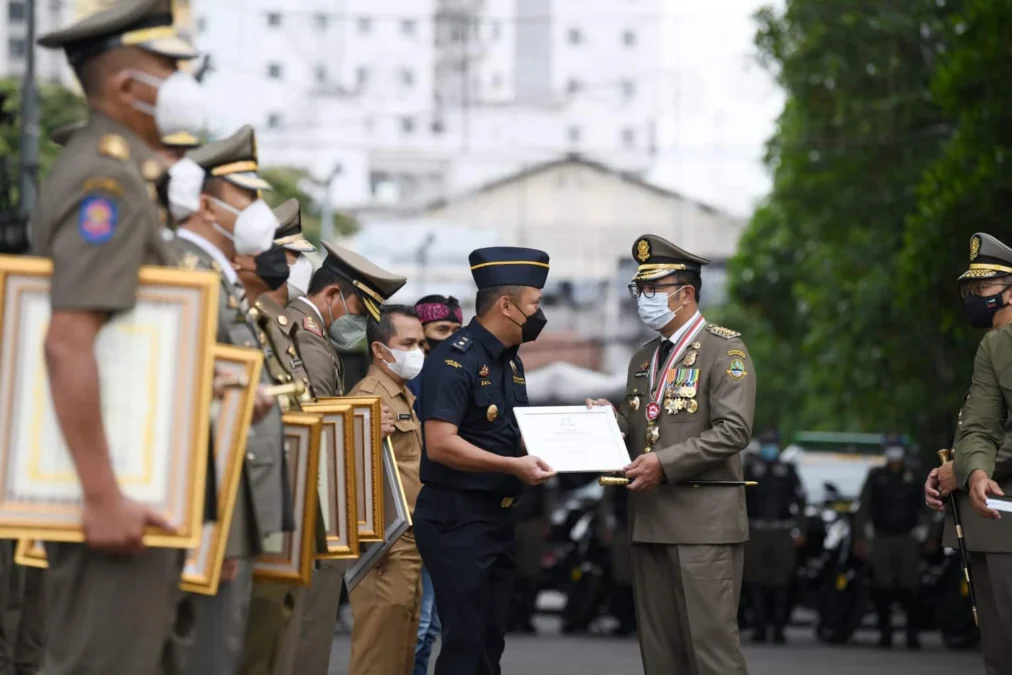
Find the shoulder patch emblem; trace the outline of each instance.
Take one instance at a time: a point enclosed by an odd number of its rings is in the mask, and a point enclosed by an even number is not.
[[[99,152],[103,155],[123,161],[130,159],[130,148],[125,138],[116,134],[107,134],[103,135],[99,143]]]
[[[461,335],[452,342],[452,348],[458,350],[456,351],[464,352],[471,347],[472,343],[471,338],[467,335]]]
[[[90,178],[84,181],[82,188],[83,192],[87,193],[98,192],[104,192],[116,196],[121,196],[124,191],[122,185],[113,178],[102,177],[100,178]]]
[[[728,356],[736,356],[742,358],[742,359],[747,358],[747,354],[741,350],[734,349],[726,351]]]
[[[97,245],[109,241],[115,233],[118,215],[117,204],[109,197],[93,194],[84,198],[81,203],[79,215],[79,231],[83,240],[87,243]]]
[[[460,369],[462,366],[460,363],[454,360],[450,359],[445,359],[444,363],[449,366]]]
[[[726,339],[730,339],[738,337],[742,334],[727,328],[711,324],[707,326],[708,331],[715,335]]]
[[[324,337],[322,331],[316,323],[313,318],[308,316],[303,318],[303,328],[308,331],[320,337]]]
[[[743,361],[739,359],[734,359],[729,366],[726,372],[727,372],[728,376],[735,380],[740,380],[747,376],[747,372],[745,369],[745,365]]]
[[[155,181],[162,175],[162,168],[156,160],[152,159],[146,159],[141,166],[141,173],[144,178],[149,181]]]

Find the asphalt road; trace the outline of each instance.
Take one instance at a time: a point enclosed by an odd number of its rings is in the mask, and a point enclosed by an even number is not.
[[[858,634],[854,644],[836,647],[820,644],[813,639],[811,629],[798,627],[788,631],[789,644],[783,647],[744,645],[750,675],[783,675],[787,673],[816,673],[820,675],[893,675],[909,673],[920,675],[971,675],[984,672],[979,651],[957,652],[947,650],[933,633],[922,636],[923,649],[912,653],[901,647],[883,651],[874,646],[877,634],[866,631]],[[560,636],[555,629],[551,618],[538,621],[546,633],[536,636],[508,636],[503,662],[503,675],[586,675],[590,673],[607,673],[611,675],[638,675],[642,672],[636,640],[592,636],[588,637]],[[335,638],[329,675],[348,675],[349,635],[340,633]],[[896,636],[902,646],[902,633],[898,630]]]

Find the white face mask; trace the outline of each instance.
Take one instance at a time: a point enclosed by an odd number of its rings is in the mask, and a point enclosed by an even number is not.
[[[188,157],[184,157],[176,162],[169,170],[168,197],[170,213],[176,222],[183,222],[199,209],[200,197],[205,177],[205,173],[195,161]]]
[[[289,299],[292,300],[307,294],[312,274],[312,264],[306,256],[300,255],[296,261],[290,267],[289,276],[287,282],[289,290]]]
[[[138,101],[133,102],[135,108],[154,117],[160,135],[164,137],[182,131],[198,135],[205,127],[207,115],[207,106],[203,90],[193,76],[183,71],[176,71],[167,78],[163,79],[142,71],[131,70],[127,72],[131,78],[158,89],[155,106]]]
[[[386,363],[390,370],[400,377],[407,381],[413,380],[422,370],[425,358],[425,354],[421,348],[409,350],[392,349],[380,344],[394,357],[395,363]]]
[[[893,446],[887,448],[884,453],[887,461],[894,463],[899,462],[905,459],[905,450],[903,447]]]
[[[217,223],[213,224],[214,228],[233,242],[237,255],[249,255],[256,256],[268,250],[273,245],[273,238],[279,223],[271,208],[261,198],[255,201],[241,211],[219,199],[210,197],[218,205],[236,215],[234,232],[230,233]]]
[[[670,294],[663,294],[655,293],[652,297],[648,297],[644,294],[637,299],[637,306],[639,315],[644,324],[653,330],[659,331],[671,322],[682,307],[672,311],[668,305],[668,301],[671,296],[681,291],[686,286],[682,286]]]

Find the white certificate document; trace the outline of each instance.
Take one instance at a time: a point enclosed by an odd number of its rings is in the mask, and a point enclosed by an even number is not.
[[[631,460],[611,407],[560,406],[556,407],[534,407],[516,408],[514,412],[529,455],[540,457],[556,471],[562,473],[591,472],[620,472]]]
[[[987,507],[996,511],[1012,513],[1012,500],[994,497],[987,499],[986,504]]]

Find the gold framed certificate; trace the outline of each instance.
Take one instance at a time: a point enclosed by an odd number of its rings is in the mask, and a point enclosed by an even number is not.
[[[262,352],[256,349],[219,344],[215,346],[215,369],[228,378],[244,383],[244,387],[228,387],[222,399],[212,404],[213,459],[215,466],[217,513],[215,522],[204,522],[199,545],[187,552],[180,587],[184,591],[214,596],[217,592],[243,466],[245,449],[256,401],[256,394],[264,359]]]
[[[263,540],[263,552],[254,560],[253,577],[259,579],[309,585],[312,573],[312,564],[314,559],[317,509],[317,485],[319,477],[320,446],[324,418],[316,414],[291,412],[284,415],[284,433],[285,453],[294,501],[295,530],[290,533],[274,533]]]
[[[152,529],[143,535],[146,546],[191,549],[199,544],[203,523],[213,361],[220,280],[214,272],[143,266],[140,271],[136,307],[113,317],[100,329],[95,347],[102,396],[101,410],[112,466],[121,489],[130,498],[154,509],[175,526],[172,533]],[[52,264],[48,259],[17,256],[0,256],[0,408],[6,412],[0,419],[0,538],[26,538],[47,541],[83,542],[81,485],[53,408],[43,350],[44,340],[50,319],[50,292]]]
[[[358,525],[358,541],[363,542],[384,542],[383,457],[381,434],[381,410],[382,402],[379,397],[340,397],[339,401],[351,405],[354,411],[353,435],[355,451],[355,467]]]
[[[320,444],[321,448],[318,476],[318,495],[327,541],[327,553],[316,553],[316,558],[337,559],[353,559],[359,556],[359,547],[355,467],[354,426],[354,411],[352,406],[338,399],[327,400],[303,405],[305,412],[319,415],[323,418]]]
[[[366,545],[358,560],[345,572],[345,582],[350,593],[358,584],[376,565],[386,554],[397,540],[412,526],[412,519],[407,499],[404,490],[391,441],[388,437],[383,445],[382,454],[384,474],[383,494],[386,507],[387,520],[385,524],[384,542]]]

